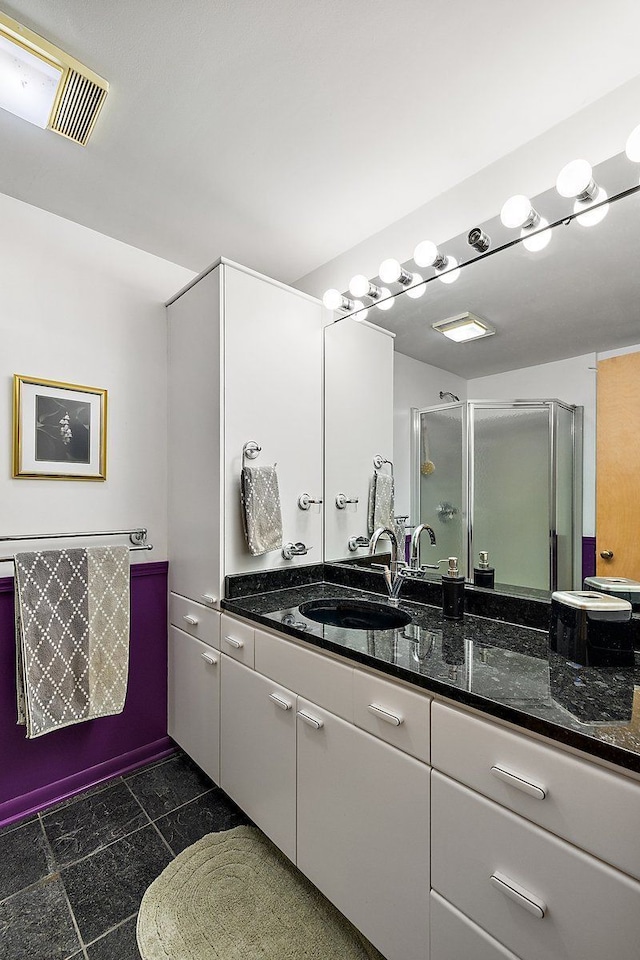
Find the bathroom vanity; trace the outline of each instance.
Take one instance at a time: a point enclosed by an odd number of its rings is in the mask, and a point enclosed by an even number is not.
[[[400,630],[353,630],[318,623],[300,613],[300,604],[320,597],[365,597],[361,591],[326,582],[243,595],[245,577],[230,578],[223,614],[171,597],[170,733],[275,843],[375,945],[388,960],[453,960],[461,957],[590,960],[607,955],[634,960],[640,938],[640,729],[632,697],[639,672],[572,667],[549,656],[547,632],[469,615],[459,625],[444,622],[437,607],[401,601],[413,622]]]

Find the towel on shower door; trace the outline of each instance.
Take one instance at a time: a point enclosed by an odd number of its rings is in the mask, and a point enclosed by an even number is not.
[[[35,738],[54,730],[87,720],[122,712],[126,696],[129,656],[129,549],[123,545],[16,554],[15,561],[16,674],[18,723],[26,725],[28,738]]]
[[[281,508],[277,473],[275,464],[271,466],[255,467],[243,466],[241,474],[241,499],[244,531],[248,547],[252,555],[258,556],[281,548],[283,543]]]

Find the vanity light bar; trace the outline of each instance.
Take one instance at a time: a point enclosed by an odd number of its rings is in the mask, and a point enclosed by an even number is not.
[[[592,226],[602,221],[609,211],[607,191],[595,181],[591,164],[582,158],[567,163],[558,174],[555,188],[562,197],[574,200],[573,211],[576,221],[583,226]],[[547,220],[535,209],[527,195],[513,195],[503,204],[500,214],[501,223],[509,229],[519,229],[524,248],[531,252],[542,251],[552,240],[552,231]],[[434,241],[424,240],[417,244],[412,258],[420,268],[432,267],[440,280],[445,283],[452,283],[460,276],[457,259],[440,251]],[[384,284],[400,282],[408,296],[417,298],[425,292],[426,286],[420,274],[406,271],[397,259],[389,258],[380,263],[379,276]],[[351,278],[350,287],[351,294],[369,297],[380,310],[389,310],[395,302],[388,288],[377,286],[361,274]],[[467,243],[481,255],[489,250],[491,239],[477,226],[468,233]],[[328,290],[322,300],[329,309],[354,310],[354,303],[335,290]],[[640,164],[640,124],[631,131],[625,146],[626,157],[632,162]],[[460,335],[458,339],[470,339],[495,333],[490,327],[486,332],[464,337]],[[444,333],[440,328],[448,320],[432,326]]]

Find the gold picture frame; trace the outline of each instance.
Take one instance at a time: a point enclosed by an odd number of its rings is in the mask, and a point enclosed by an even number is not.
[[[13,380],[13,478],[23,479],[105,481],[107,462],[107,390],[88,386],[15,374]]]

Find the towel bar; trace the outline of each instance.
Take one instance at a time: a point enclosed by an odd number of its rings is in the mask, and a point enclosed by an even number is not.
[[[92,538],[118,536],[128,536],[132,546],[128,547],[131,552],[142,550],[150,551],[154,545],[147,543],[147,528],[136,528],[123,530],[87,532],[52,533],[8,536],[0,536],[0,542],[11,542],[60,539],[72,539],[88,537]],[[15,562],[15,555],[0,558],[0,562]]]
[[[373,457],[373,465],[375,470],[380,470],[385,464],[389,465],[391,476],[393,477],[394,473],[394,469],[392,460],[386,459],[379,455]]]

